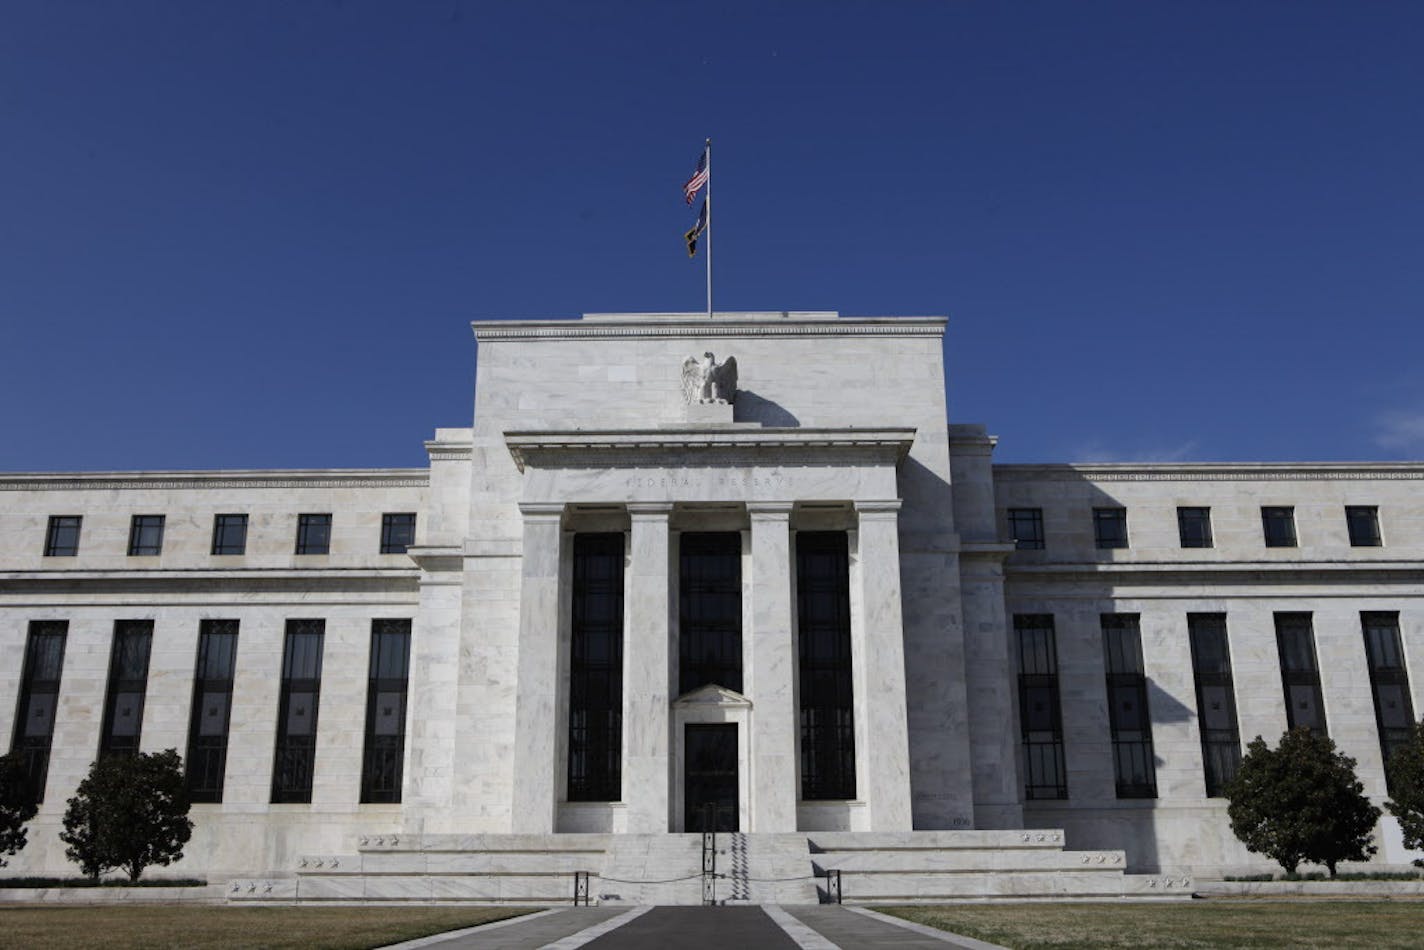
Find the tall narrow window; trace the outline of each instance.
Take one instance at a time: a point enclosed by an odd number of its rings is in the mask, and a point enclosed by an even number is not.
[[[1274,614],[1280,662],[1289,728],[1305,727],[1327,734],[1320,676],[1315,653],[1311,614],[1304,612],[1283,612]]]
[[[1015,615],[1013,620],[1019,648],[1019,697],[1022,740],[1024,751],[1025,797],[1029,799],[1064,799],[1068,796],[1054,624],[1053,615]]]
[[[1018,550],[1043,549],[1045,545],[1042,512],[1042,508],[1009,508],[1007,514],[1010,536]]]
[[[409,619],[379,618],[372,621],[367,707],[361,793],[362,803],[395,803],[401,801],[402,765],[404,746],[411,623]]]
[[[683,533],[680,539],[680,584],[679,690],[682,695],[710,683],[738,692],[742,691],[741,535],[737,532]]]
[[[1183,548],[1213,548],[1213,539],[1210,516],[1210,507],[1177,507],[1180,545]]]
[[[1346,506],[1347,527],[1351,546],[1365,546],[1372,547],[1382,545],[1378,519],[1378,508],[1374,506]]]
[[[32,621],[29,626],[19,697],[10,752],[19,755],[26,775],[32,800],[37,803],[43,801],[60,685],[68,621]]]
[[[1093,508],[1096,547],[1100,549],[1119,549],[1128,547],[1127,520],[1125,508],[1117,507]]]
[[[405,554],[408,547],[415,544],[416,513],[388,513],[382,515],[382,528],[380,554]]]
[[[77,556],[82,520],[82,516],[51,516],[48,520],[44,557]]]
[[[1241,753],[1225,615],[1213,613],[1189,613],[1187,617],[1196,691],[1199,727],[1203,752],[1205,786],[1207,797],[1221,797],[1223,788],[1235,775],[1240,763]]]
[[[854,715],[851,657],[848,536],[844,531],[802,532],[796,534],[800,725],[801,797],[805,800],[843,800],[856,798]]]
[[[138,752],[147,679],[153,626],[152,620],[119,620],[115,624],[99,751],[101,755],[114,753],[133,754]]]
[[[295,553],[299,555],[324,555],[329,553],[332,515],[328,514],[299,514],[298,519],[298,527]]]
[[[316,740],[325,621],[318,619],[288,619],[286,631],[278,714],[278,723],[272,789],[272,802],[310,803]]]
[[[155,556],[161,554],[165,521],[165,515],[134,515],[131,520],[128,548],[128,556]]]
[[[1113,745],[1117,796],[1121,798],[1155,798],[1157,794],[1153,744],[1138,614],[1102,614],[1101,621],[1106,671],[1110,724]]]
[[[245,551],[248,518],[247,514],[217,514],[215,520],[211,554],[215,555],[232,556],[243,555]]]
[[[186,780],[191,800],[195,802],[222,802],[239,621],[234,619],[206,619],[201,621],[189,729]]]
[[[624,537],[622,533],[576,533],[573,550],[569,731],[567,793],[568,801],[617,801],[621,799],[621,771]]]
[[[1297,541],[1293,507],[1283,506],[1263,506],[1261,510],[1265,546],[1270,547],[1296,547]]]
[[[1397,750],[1409,742],[1415,720],[1412,705],[1407,671],[1404,659],[1397,612],[1362,612],[1361,617],[1368,660],[1377,726],[1384,760],[1386,767]]]

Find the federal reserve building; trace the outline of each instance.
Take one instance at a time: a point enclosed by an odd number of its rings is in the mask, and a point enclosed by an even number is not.
[[[221,883],[231,900],[402,900],[699,903],[711,878],[717,900],[783,901],[1190,895],[1197,880],[1273,869],[1232,837],[1222,791],[1251,739],[1303,725],[1325,732],[1352,758],[1372,802],[1386,799],[1384,763],[1424,706],[1424,463],[994,464],[994,430],[947,414],[943,317],[850,318],[827,312],[588,314],[580,319],[475,322],[478,368],[472,426],[434,430],[424,468],[0,474],[0,722],[42,802],[10,873],[75,874],[58,837],[66,802],[98,756],[175,748],[183,758],[195,830],[175,873]],[[1385,816],[1375,829],[1376,867],[1408,867],[1397,823]]]

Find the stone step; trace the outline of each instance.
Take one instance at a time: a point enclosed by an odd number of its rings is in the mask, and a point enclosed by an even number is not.
[[[1141,897],[1190,899],[1192,891],[1190,879],[1132,875],[1106,871],[1083,871],[1079,872],[1003,872],[976,874],[961,873],[888,872],[841,874],[841,901],[851,903],[904,900],[1051,899]]]
[[[920,849],[916,850],[884,850],[830,851],[809,855],[818,873],[832,869],[839,869],[846,873],[855,872],[908,871],[923,872],[1058,871],[1071,872],[1091,868],[1121,871],[1125,866],[1125,857],[1122,851],[1089,851],[1011,850],[1001,851]]]
[[[999,851],[1033,849],[1062,850],[1066,844],[1062,829],[1027,829],[1023,830],[925,831],[891,832],[806,832],[813,853],[819,851],[962,850]]]

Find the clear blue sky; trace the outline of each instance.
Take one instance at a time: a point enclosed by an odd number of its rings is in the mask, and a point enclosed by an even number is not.
[[[703,266],[687,260],[680,236],[693,220],[679,193],[705,136],[714,138],[717,309],[833,309],[848,315],[947,314],[950,418],[989,425],[1004,461],[1391,459],[1424,457],[1424,3],[1412,2],[577,2],[100,2],[3,0],[0,28],[0,470],[417,466],[434,427],[469,424],[475,358],[468,320],[703,307]]]

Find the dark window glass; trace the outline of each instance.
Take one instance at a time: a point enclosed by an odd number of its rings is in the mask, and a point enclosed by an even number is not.
[[[416,518],[415,513],[387,513],[382,516],[381,554],[405,554],[408,547],[414,545]]]
[[[848,567],[848,535],[844,532],[799,532],[796,537],[799,669],[801,791],[803,800],[844,800],[856,798],[855,750]]]
[[[1382,752],[1389,776],[1388,766],[1396,751],[1409,743],[1415,721],[1406,666],[1404,659],[1397,612],[1362,612],[1361,617],[1369,666],[1374,705]]]
[[[1093,509],[1096,547],[1100,549],[1116,549],[1128,547],[1126,508],[1115,507],[1113,508],[1097,508]]]
[[[161,554],[165,521],[165,515],[134,515],[131,520],[128,548],[128,556],[153,556]]]
[[[146,689],[153,625],[152,620],[119,620],[115,625],[100,744],[100,755],[115,753],[132,755],[138,751]]]
[[[1053,615],[1014,615],[1014,626],[1019,648],[1019,698],[1022,742],[1024,751],[1025,797],[1029,799],[1064,799],[1068,797]]]
[[[686,693],[708,684],[715,684],[737,692],[742,691],[741,600],[741,535],[736,532],[683,533],[680,542],[680,636],[679,641],[680,693]]]
[[[215,518],[212,548],[212,555],[244,555],[245,547],[248,519],[247,514],[217,514]]]
[[[48,521],[48,525],[44,556],[77,556],[82,516],[51,516]]]
[[[1207,797],[1220,797],[1225,784],[1233,778],[1240,764],[1241,752],[1225,614],[1192,614],[1187,616],[1196,691],[1199,727],[1202,742],[1205,784]]]
[[[578,533],[574,537],[573,554],[569,732],[567,798],[571,801],[618,801],[621,797],[621,766],[624,559],[624,536],[620,533]]]
[[[1015,542],[1016,549],[1022,550],[1033,549],[1041,549],[1045,548],[1042,512],[1041,508],[1010,508],[1008,512],[1008,522],[1011,539]]]
[[[1374,506],[1346,506],[1346,514],[1348,530],[1351,546],[1381,546],[1381,539],[1378,520],[1378,509]]]
[[[1289,728],[1306,727],[1327,734],[1320,678],[1313,641],[1311,613],[1276,613],[1274,616]]]
[[[1261,508],[1265,543],[1266,547],[1296,547],[1297,543],[1294,519],[1294,511],[1293,507],[1267,506]]]
[[[220,802],[222,798],[239,621],[232,619],[206,619],[201,622],[189,729],[186,779],[191,800],[195,802]]]
[[[1155,763],[1138,614],[1102,614],[1101,622],[1106,670],[1110,725],[1113,745],[1117,796],[1121,798],[1155,798],[1157,794],[1155,778]]]
[[[392,803],[401,801],[411,623],[409,619],[380,618],[372,621],[369,679],[361,793],[361,801]]]
[[[272,789],[272,802],[310,803],[316,741],[324,632],[324,621],[319,619],[289,619],[287,623],[279,703],[278,722]]]
[[[331,514],[299,514],[295,554],[301,555],[324,555],[329,553],[331,526]]]
[[[11,748],[11,752],[19,756],[25,772],[31,799],[38,804],[43,800],[54,727],[68,625],[68,621],[32,621],[29,627]]]
[[[1209,507],[1177,507],[1180,543],[1182,548],[1213,548],[1213,540]]]

